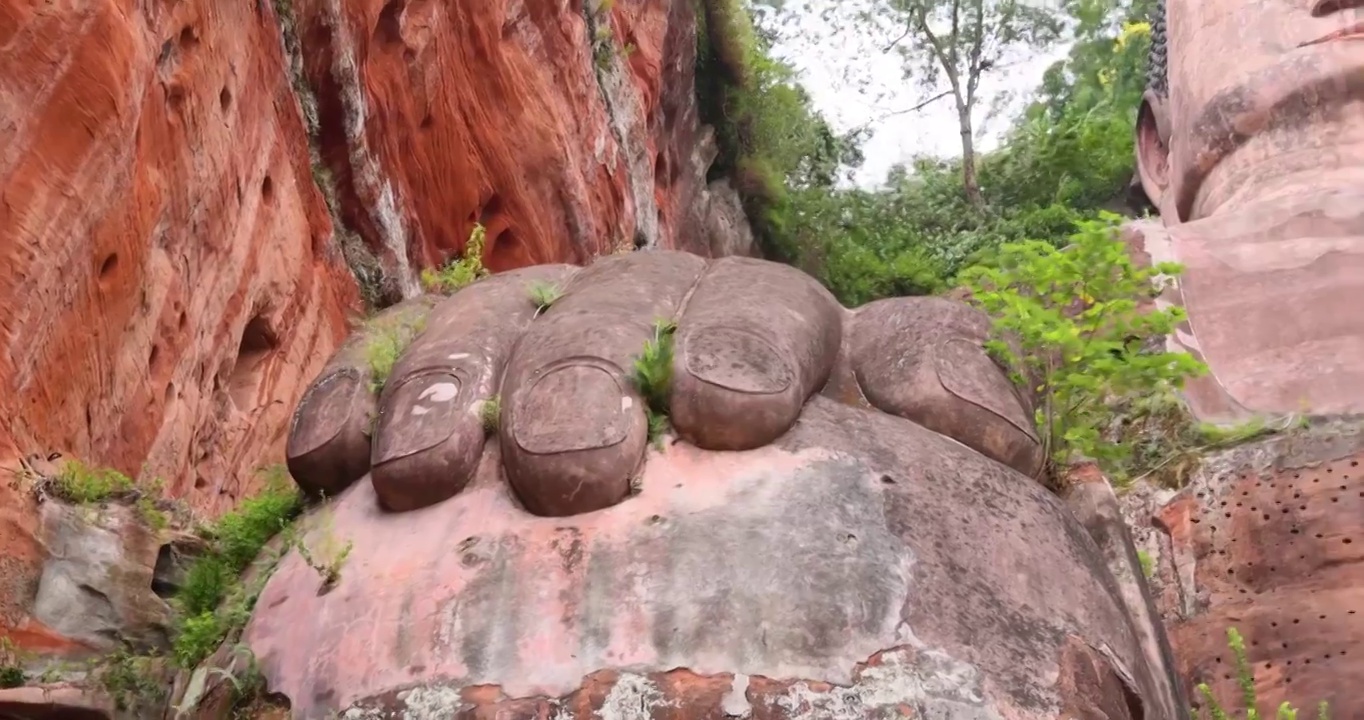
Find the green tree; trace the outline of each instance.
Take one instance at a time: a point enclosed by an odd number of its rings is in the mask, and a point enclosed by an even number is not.
[[[1185,380],[1207,369],[1189,354],[1149,350],[1185,319],[1179,307],[1153,308],[1149,302],[1182,267],[1170,263],[1138,268],[1115,228],[1116,217],[1106,214],[1098,220],[1084,221],[1064,249],[1039,240],[1002,245],[993,267],[979,265],[963,274],[977,304],[993,318],[995,332],[987,347],[1019,383],[1031,390],[1036,400],[1036,423],[1046,451],[1045,477],[1054,482],[1061,480],[1065,466],[1082,457],[1094,459],[1107,469],[1117,468],[1132,450],[1129,443],[1104,437],[1118,408],[1138,398],[1162,394],[1182,387]]]

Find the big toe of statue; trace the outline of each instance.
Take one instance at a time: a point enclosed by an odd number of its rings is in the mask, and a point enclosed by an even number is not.
[[[310,548],[350,546],[330,583],[294,553],[284,558],[260,597],[245,635],[272,690],[289,698],[295,717],[589,719],[1097,718],[1143,720],[1157,684],[1099,549],[1058,500],[1026,475],[1041,459],[1024,402],[980,348],[985,322],[965,307],[938,299],[891,300],[846,312],[814,282],[784,266],[749,260],[704,261],[675,253],[640,253],[584,268],[537,268],[483,280],[449,299],[409,304],[393,313],[430,313],[424,331],[400,359],[377,401],[370,395],[358,343],[344,348],[302,402],[290,442],[290,466],[304,488],[341,494],[311,520],[304,542]],[[670,407],[677,437],[650,444],[643,401],[627,370],[661,315],[677,322]],[[511,289],[532,276],[563,283],[563,297],[546,311],[515,304]],[[500,424],[482,430],[480,407],[492,395],[500,396]]]

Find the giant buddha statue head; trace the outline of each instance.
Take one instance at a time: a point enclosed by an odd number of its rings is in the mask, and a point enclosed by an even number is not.
[[[1364,411],[1364,197],[1364,11],[1360,0],[1163,0],[1154,21],[1150,75],[1136,130],[1138,172],[1144,192],[1159,211],[1163,227],[1144,231],[1145,249],[1155,258],[1185,264],[1175,300],[1186,307],[1190,321],[1175,340],[1207,361],[1212,373],[1191,391],[1195,412],[1211,420],[1253,413]]]

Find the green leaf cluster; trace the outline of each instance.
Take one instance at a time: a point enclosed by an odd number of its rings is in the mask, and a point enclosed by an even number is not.
[[[1207,372],[1204,365],[1188,354],[1163,351],[1162,340],[1185,318],[1181,307],[1154,307],[1153,298],[1183,268],[1170,262],[1143,268],[1134,263],[1125,243],[1118,236],[1115,216],[1107,215],[1096,221],[1083,221],[1064,249],[1040,240],[1002,245],[992,264],[976,266],[962,274],[976,304],[994,319],[994,333],[986,348],[1034,400],[1036,423],[1048,457],[1047,477],[1056,481],[1059,471],[1077,459],[1090,458],[1112,472],[1131,454],[1131,444],[1106,437],[1104,431],[1114,420],[1115,408],[1135,399],[1180,390],[1186,379]]]

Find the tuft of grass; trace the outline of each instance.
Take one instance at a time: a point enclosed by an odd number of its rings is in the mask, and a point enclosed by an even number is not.
[[[426,290],[430,292],[449,295],[471,284],[477,280],[490,274],[481,261],[486,241],[486,228],[481,224],[476,223],[467,242],[463,255],[439,269],[426,268],[421,275],[421,281]]]
[[[67,460],[54,476],[39,479],[32,489],[41,497],[51,497],[76,505],[96,505],[108,502],[120,502],[131,503],[145,524],[154,531],[160,531],[169,526],[169,518],[157,504],[165,485],[159,478],[140,484],[118,470],[92,467],[78,460]]]
[[[1227,629],[1228,644],[1235,658],[1237,670],[1237,680],[1245,710],[1244,720],[1260,720],[1264,717],[1258,709],[1258,701],[1253,672],[1246,654],[1244,640],[1235,626]],[[1191,709],[1191,715],[1197,718],[1216,720],[1233,720],[1215,697],[1206,683],[1200,683],[1197,687],[1198,692],[1202,695],[1206,704],[1205,710],[1208,714],[1200,714],[1198,709]],[[1286,701],[1277,708],[1275,716],[1276,720],[1297,720],[1299,711]],[[1323,701],[1318,704],[1317,720],[1330,720],[1329,706],[1327,702]]]
[[[210,551],[195,560],[189,569],[183,584],[172,601],[180,616],[173,651],[176,663],[185,668],[193,668],[217,649],[224,639],[239,632],[246,622],[268,575],[264,571],[250,587],[245,587],[239,578],[274,535],[287,529],[302,510],[302,501],[296,489],[285,480],[287,472],[276,469],[265,489],[210,526],[202,529],[200,534],[210,541]],[[267,559],[271,566],[278,557]]]
[[[674,349],[673,341],[676,325],[670,320],[656,320],[654,330],[654,337],[646,342],[642,353],[634,358],[631,378],[646,404],[650,441],[659,444],[668,427],[669,399],[671,390]]]
[[[499,429],[501,409],[500,399],[500,395],[495,395],[483,402],[480,408],[480,416],[483,427],[486,433],[491,434],[496,433]]]
[[[372,322],[370,329],[371,333],[364,348],[365,358],[370,370],[370,381],[371,391],[377,393],[381,392],[398,360],[414,339],[424,331],[426,321],[424,316],[417,320],[386,319]]]
[[[563,290],[556,284],[537,281],[529,285],[527,289],[530,300],[537,308],[536,317],[548,309],[563,296]]]
[[[138,488],[132,479],[116,470],[105,468],[93,468],[77,460],[68,460],[52,481],[48,488],[49,493],[56,498],[75,504],[93,504],[131,496],[138,492]]]

